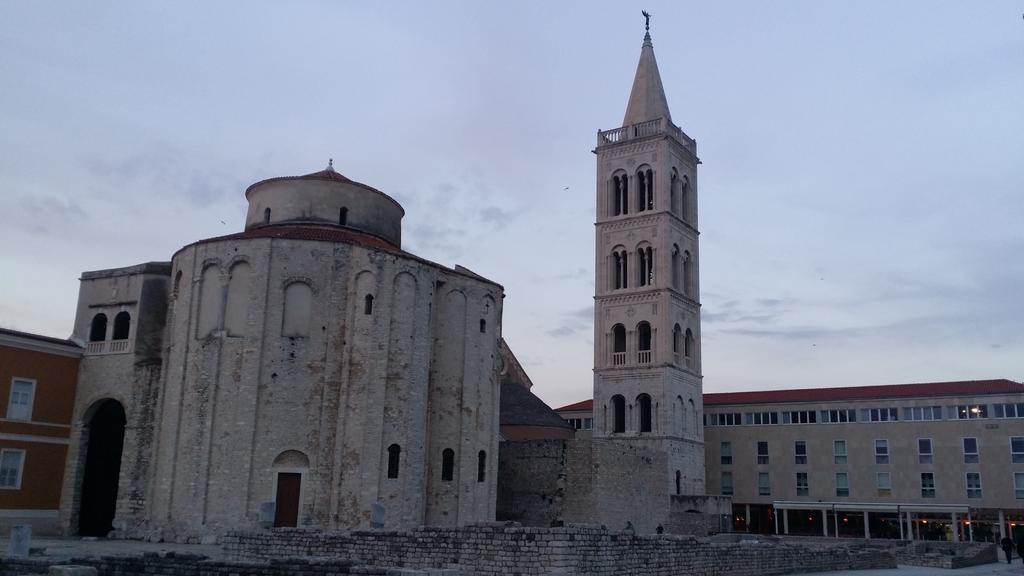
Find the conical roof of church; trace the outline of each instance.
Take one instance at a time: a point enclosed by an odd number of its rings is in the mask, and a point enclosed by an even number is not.
[[[623,126],[627,126],[664,117],[670,125],[671,117],[655,56],[649,31],[645,36],[631,92],[624,119]]]

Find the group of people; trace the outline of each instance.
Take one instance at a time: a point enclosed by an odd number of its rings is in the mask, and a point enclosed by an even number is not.
[[[1005,536],[1000,540],[1000,545],[1004,552],[1006,557],[1007,563],[1011,563],[1012,553],[1015,546],[1019,556],[1020,556],[1024,562],[1024,536],[1019,537],[1015,545],[1009,536]]]

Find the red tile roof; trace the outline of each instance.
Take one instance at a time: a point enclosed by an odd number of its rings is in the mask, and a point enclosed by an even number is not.
[[[350,243],[391,252],[402,252],[396,246],[377,236],[349,229],[307,226],[263,226],[238,233],[200,240],[194,244],[241,239],[266,238],[273,238]]]
[[[704,393],[703,402],[705,406],[717,405],[784,403],[889,398],[995,394],[1024,394],[1024,384],[1005,379],[984,380],[866,386],[735,392],[717,393]],[[557,408],[555,412],[582,411],[593,411],[593,400],[586,400]]]
[[[1024,385],[1007,379],[964,381],[826,388],[778,390],[742,392],[708,393],[703,394],[704,405],[754,404],[800,402],[820,402],[824,401],[890,398],[1019,393],[1024,395]]]
[[[593,400],[591,399],[586,400],[575,403],[558,408],[555,409],[556,412],[567,411],[593,411]]]

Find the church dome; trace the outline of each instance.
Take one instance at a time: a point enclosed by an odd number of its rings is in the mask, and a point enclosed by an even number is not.
[[[397,247],[401,246],[401,221],[405,212],[399,203],[385,193],[350,179],[334,170],[332,160],[325,170],[300,176],[275,177],[254,183],[246,189],[245,195],[249,205],[245,227],[246,231],[258,228],[286,225],[290,227],[306,225],[348,228],[378,236]]]

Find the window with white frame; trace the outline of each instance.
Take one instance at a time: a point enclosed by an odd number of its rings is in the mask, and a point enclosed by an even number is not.
[[[808,472],[796,472],[796,496],[809,496],[809,491]]]
[[[721,474],[721,495],[733,495],[733,476],[731,471],[722,471]]]
[[[963,446],[963,459],[965,464],[977,464],[979,461],[978,444],[976,438],[967,437],[962,438]]]
[[[762,496],[766,496],[771,495],[770,482],[770,477],[768,472],[758,472],[758,495]]]
[[[959,405],[956,407],[957,411],[957,419],[968,419],[987,418],[988,414],[987,405]]]
[[[966,475],[966,489],[967,497],[977,499],[982,497],[982,489],[980,473],[974,472],[968,472]]]
[[[877,439],[875,442],[875,458],[876,464],[889,464],[889,455],[887,439]]]
[[[936,494],[936,491],[934,479],[934,474],[930,472],[920,474],[921,482],[921,498],[935,498]]]
[[[878,496],[883,497],[891,496],[891,477],[889,472],[878,472],[876,475],[876,487]]]
[[[834,440],[834,463],[843,465],[847,464],[847,448],[845,440]]]
[[[20,489],[25,455],[24,450],[8,449],[0,450],[0,489]]]
[[[836,410],[821,410],[821,423],[840,423],[855,422],[857,421],[855,409],[840,409]]]
[[[807,449],[805,441],[799,440],[801,441],[795,441],[794,447],[795,459],[795,465],[807,465]]]
[[[918,454],[919,464],[933,464],[933,459],[932,442],[930,438],[920,438],[918,441]]]
[[[835,474],[836,492],[836,497],[849,497],[849,487],[848,474],[845,472],[838,472]]]
[[[1019,473],[1014,473],[1015,499],[1024,499],[1024,473],[1017,472]]]
[[[919,421],[942,420],[942,410],[941,406],[926,406],[924,407],[907,407],[903,408],[903,420],[912,421]]]
[[[861,421],[868,421],[877,422],[882,421],[898,421],[898,408],[866,408],[861,410]]]
[[[1011,463],[1016,464],[1024,463],[1024,437],[1010,437],[1011,455]]]
[[[1003,403],[993,405],[994,418],[1024,418],[1024,403]]]
[[[720,449],[720,461],[722,465],[732,465],[732,455],[731,442],[721,442]]]
[[[24,420],[31,420],[32,409],[34,397],[35,381],[30,379],[18,378],[14,378],[12,382],[7,413],[7,419]]]
[[[768,441],[757,441],[757,464],[761,465],[765,465],[769,464]]]

